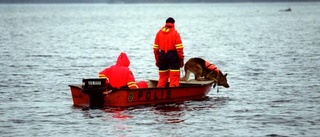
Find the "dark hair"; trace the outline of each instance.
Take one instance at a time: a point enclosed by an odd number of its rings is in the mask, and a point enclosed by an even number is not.
[[[166,19],[166,23],[175,23],[175,20],[171,17],[170,17]]]

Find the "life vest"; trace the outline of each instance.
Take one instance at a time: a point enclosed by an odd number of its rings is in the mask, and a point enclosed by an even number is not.
[[[216,71],[218,74],[220,70],[213,64],[209,63],[211,62],[205,61],[205,64],[206,68],[212,71]]]

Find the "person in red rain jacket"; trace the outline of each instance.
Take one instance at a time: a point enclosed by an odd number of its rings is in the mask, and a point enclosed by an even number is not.
[[[100,72],[99,73],[99,78],[107,78],[106,83],[108,83],[114,88],[128,88],[132,89],[141,88],[147,88],[148,86],[146,82],[145,81],[137,82],[135,80],[134,76],[129,68],[128,68],[130,64],[130,61],[126,53],[122,52],[121,52],[117,59],[116,64],[109,67]]]
[[[165,87],[167,84],[169,80],[170,82],[169,87],[175,87],[179,86],[180,72],[180,68],[183,67],[184,63],[184,54],[182,41],[178,32],[175,28],[175,24],[174,26],[175,21],[172,17],[168,17],[166,21],[165,26],[160,29],[156,35],[153,49],[156,62],[156,65],[159,69],[159,81],[157,87]]]

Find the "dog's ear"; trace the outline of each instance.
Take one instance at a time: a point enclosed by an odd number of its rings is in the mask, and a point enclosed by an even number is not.
[[[223,76],[227,77],[228,73],[227,73]]]

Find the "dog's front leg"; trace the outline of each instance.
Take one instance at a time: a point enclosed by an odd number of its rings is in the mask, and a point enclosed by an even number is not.
[[[189,78],[190,74],[190,71],[187,70],[185,73],[185,76],[180,79],[182,81],[186,81],[187,82]]]
[[[199,76],[201,75],[195,75],[195,80],[200,81],[205,81],[205,78],[201,77]]]

